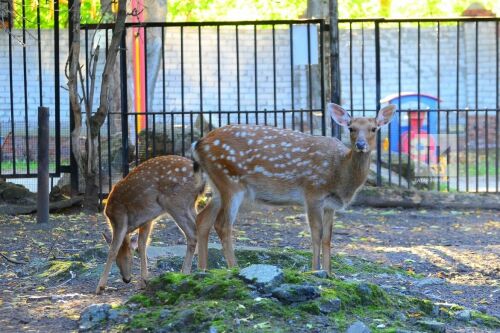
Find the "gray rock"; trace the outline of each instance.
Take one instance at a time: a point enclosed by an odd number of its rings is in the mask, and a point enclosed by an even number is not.
[[[320,296],[319,290],[315,286],[309,285],[284,284],[279,287],[272,290],[272,295],[283,303],[288,304],[298,302],[302,302],[314,299]]]
[[[85,331],[93,328],[108,317],[109,312],[111,308],[111,305],[103,303],[99,304],[93,304],[89,306],[84,309],[80,316],[79,325],[79,331]]]
[[[444,333],[446,332],[446,326],[444,323],[432,320],[421,320],[417,323],[431,332]]]
[[[373,294],[372,290],[368,284],[366,283],[361,283],[357,285],[357,290],[361,298],[362,303],[365,304],[370,303]]]
[[[251,283],[255,285],[259,288],[270,289],[280,284],[283,280],[283,273],[282,269],[272,265],[262,264],[255,264],[247,267],[243,269],[239,272],[239,276],[245,281]]]
[[[164,319],[170,316],[171,315],[171,311],[168,309],[162,309],[160,312],[159,318]]]
[[[471,320],[472,316],[471,315],[471,311],[469,310],[462,310],[455,313],[455,318],[456,318],[461,321],[467,322]]]
[[[338,299],[332,299],[324,301],[321,302],[319,306],[320,312],[324,314],[328,314],[340,311],[341,307],[341,300],[337,298]]]
[[[69,293],[71,294],[53,295],[51,296],[51,300],[55,302],[58,301],[62,301],[74,299],[82,297],[84,295],[77,293]]]
[[[358,321],[353,324],[347,329],[346,333],[369,333],[371,332],[369,328],[362,322],[360,321]]]
[[[127,318],[127,312],[124,310],[110,309],[108,312],[107,320],[117,323],[125,322]]]
[[[182,311],[178,314],[178,318],[173,322],[171,327],[176,330],[182,331],[183,330],[188,326],[193,323],[195,316],[195,311],[191,309],[187,309]]]
[[[316,277],[324,279],[328,278],[328,273],[326,271],[322,270],[320,270],[312,272],[312,275],[316,276]]]
[[[445,283],[445,280],[440,278],[423,278],[425,279],[417,280],[414,285],[418,287],[425,287],[433,285],[440,285]]]

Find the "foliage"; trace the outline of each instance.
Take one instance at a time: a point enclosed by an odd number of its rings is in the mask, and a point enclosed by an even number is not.
[[[26,0],[15,0],[13,3],[13,20],[15,28],[22,28],[24,23],[27,28],[37,28],[38,22],[38,17],[37,6],[40,5],[39,16],[41,28],[54,28],[54,15],[55,11],[54,6],[54,1]],[[81,23],[96,23],[100,21],[100,0],[82,0],[81,11]],[[62,28],[68,26],[68,0],[59,0],[59,26]],[[23,13],[23,7],[24,9],[24,16]],[[23,17],[25,18],[23,23]]]
[[[194,21],[254,20],[296,19],[304,16],[307,6],[307,0],[255,0],[251,1],[243,0],[172,0],[167,2],[167,21],[173,22]],[[395,1],[387,0],[355,0],[351,1],[339,1],[339,18],[395,17],[434,17],[459,16],[470,4],[471,0],[455,0],[451,1],[439,0],[420,1],[404,0]],[[23,24],[22,8],[24,3],[25,13],[25,23],[27,28],[37,28],[37,5],[40,4],[40,24],[42,28],[53,28],[54,8],[53,1],[27,0],[14,0],[14,24],[16,28],[21,28]],[[82,0],[81,23],[98,23],[101,19],[100,8],[101,4],[99,0]],[[60,27],[68,27],[68,0],[59,0],[60,12]],[[500,2],[496,0],[481,0],[484,7],[500,14]]]

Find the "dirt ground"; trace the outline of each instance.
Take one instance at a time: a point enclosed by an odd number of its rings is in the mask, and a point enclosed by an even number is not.
[[[354,208],[347,211],[337,213],[334,225],[333,250],[335,254],[361,257],[381,264],[403,268],[425,277],[443,278],[445,283],[418,286],[410,282],[377,275],[359,277],[408,294],[425,296],[435,301],[455,303],[500,317],[500,215],[498,211],[462,211]],[[123,283],[116,272],[111,276],[107,291],[101,296],[94,295],[99,274],[76,274],[57,280],[52,279],[46,274],[48,260],[63,260],[105,244],[100,234],[107,227],[102,214],[90,215],[74,212],[51,216],[52,221],[45,225],[36,225],[34,216],[0,216],[0,253],[20,263],[13,263],[0,256],[0,332],[63,332],[77,330],[79,314],[83,308],[94,303],[121,303],[137,291],[137,279],[128,285]],[[235,244],[264,247],[289,247],[299,249],[310,249],[310,238],[307,223],[301,209],[292,207],[282,208],[258,206],[253,212],[247,208],[242,212],[235,226]],[[152,245],[161,246],[184,244],[183,236],[172,221],[167,218],[157,224],[152,236]],[[152,277],[162,272],[151,261],[150,266]],[[101,268],[105,260],[102,256],[93,261]],[[211,242],[218,242],[216,235],[212,233]],[[135,264],[137,274],[138,259]]]

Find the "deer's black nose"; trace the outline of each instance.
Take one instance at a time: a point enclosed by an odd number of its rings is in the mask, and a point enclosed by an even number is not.
[[[124,278],[122,278],[123,282],[127,284],[131,282],[131,278],[125,279],[127,278],[122,277]]]
[[[367,145],[365,141],[357,141],[356,144],[356,148],[359,150],[365,150],[367,149]]]

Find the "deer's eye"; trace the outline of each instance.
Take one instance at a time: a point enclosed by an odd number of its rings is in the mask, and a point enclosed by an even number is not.
[[[348,128],[351,133],[355,131],[354,128],[350,127],[348,127]]]
[[[376,126],[375,128],[374,126],[371,130],[372,132],[376,132],[377,130]]]

